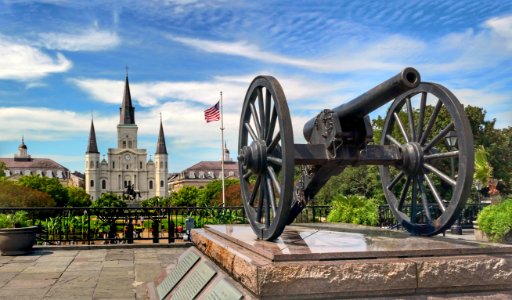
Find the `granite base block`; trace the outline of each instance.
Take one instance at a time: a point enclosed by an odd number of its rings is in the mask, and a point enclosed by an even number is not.
[[[340,231],[294,226],[287,227],[284,234],[278,240],[270,242],[257,240],[248,225],[216,225],[192,231],[192,241],[198,250],[215,263],[257,298],[266,299],[318,299],[323,298],[403,296],[434,294],[481,292],[512,290],[512,248],[505,245],[459,241],[454,242],[433,238],[420,238],[394,232],[372,231],[366,235],[364,228],[345,230],[339,227]]]

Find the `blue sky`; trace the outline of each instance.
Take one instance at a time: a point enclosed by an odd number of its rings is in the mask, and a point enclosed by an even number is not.
[[[496,118],[498,127],[512,127],[512,1],[196,1],[192,0],[132,1],[85,1],[47,0],[43,1],[0,1],[0,157],[12,157],[23,135],[32,157],[50,157],[72,170],[83,171],[91,115],[93,111],[99,149],[102,155],[115,146],[119,107],[122,101],[125,66],[129,66],[129,77],[139,131],[139,147],[146,148],[150,154],[155,152],[160,111],[162,115],[169,154],[170,171],[177,172],[198,161],[220,159],[220,123],[204,123],[203,111],[218,100],[220,90],[224,93],[226,142],[235,157],[241,105],[247,88],[253,77],[260,74],[274,75],[283,86],[292,114],[295,142],[301,143],[303,123],[324,108],[332,108],[358,95],[408,66],[417,67],[423,80],[441,83],[453,91],[462,103],[485,107],[489,118]],[[385,113],[385,106],[371,116]]]

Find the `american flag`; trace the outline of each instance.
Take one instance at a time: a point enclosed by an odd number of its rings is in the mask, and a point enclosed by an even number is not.
[[[220,119],[220,113],[219,106],[219,102],[218,102],[213,106],[204,111],[205,117],[206,122],[219,121]]]

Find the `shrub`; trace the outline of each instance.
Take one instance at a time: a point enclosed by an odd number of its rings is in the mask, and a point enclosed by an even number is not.
[[[337,194],[331,203],[332,208],[327,218],[328,222],[338,222],[376,226],[378,223],[378,204],[376,200],[357,195],[345,195]]]
[[[502,241],[508,233],[512,231],[512,198],[508,198],[510,199],[505,200],[498,204],[486,206],[478,215],[477,221],[479,229],[486,233],[492,241]]]
[[[5,181],[0,181],[0,207],[51,207],[55,206],[55,201],[47,193],[36,190],[29,187],[20,186],[14,182],[7,180],[3,180]]]
[[[156,196],[142,201],[141,204],[142,207],[165,207],[170,206],[171,202],[171,197],[160,197]]]
[[[66,206],[69,199],[68,192],[65,187],[61,184],[57,178],[53,178],[43,177],[36,175],[29,175],[27,176],[23,176],[18,180],[18,184],[22,186],[29,187],[36,190],[47,193],[55,201],[57,206]]]
[[[32,224],[31,220],[28,219],[28,213],[25,211],[18,211],[14,214],[0,214],[0,228],[18,228],[30,226]]]
[[[127,207],[127,203],[119,196],[113,193],[103,193],[97,200],[92,203],[91,207],[96,208],[118,208]]]

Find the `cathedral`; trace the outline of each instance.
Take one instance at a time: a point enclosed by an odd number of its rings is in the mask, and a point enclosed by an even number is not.
[[[91,125],[88,144],[85,157],[85,180],[86,192],[91,196],[92,200],[96,200],[104,193],[127,194],[136,195],[136,199],[146,199],[156,196],[164,197],[169,195],[167,180],[168,172],[168,157],[163,128],[161,119],[154,160],[148,159],[146,149],[138,149],[137,144],[137,135],[138,127],[135,122],[135,109],[132,104],[129,86],[128,75],[126,75],[123,100],[120,109],[120,120],[117,126],[117,148],[108,148],[108,161],[103,158],[100,162],[100,154],[98,150],[93,120]]]

